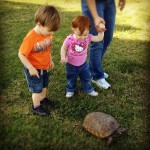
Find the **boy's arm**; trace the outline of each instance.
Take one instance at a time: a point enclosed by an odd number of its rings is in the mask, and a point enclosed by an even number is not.
[[[50,58],[51,65],[50,68],[53,69],[54,67],[54,63],[52,59],[52,55]]]
[[[54,63],[52,57],[52,52],[54,51],[51,51],[50,58],[50,62],[51,66],[50,64],[50,69],[53,69],[54,67]]]
[[[67,59],[66,61],[66,57],[67,47],[63,44],[61,48],[61,55],[60,53],[61,57],[61,63],[66,63]]]
[[[26,57],[27,56],[23,55],[19,50],[18,56],[25,67],[28,69],[31,76],[37,76],[39,79],[39,76],[38,72],[29,61]]]

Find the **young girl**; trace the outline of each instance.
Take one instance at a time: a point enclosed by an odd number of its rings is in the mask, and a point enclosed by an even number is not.
[[[20,59],[23,64],[27,82],[29,89],[32,94],[33,107],[32,109],[35,114],[42,115],[42,116],[49,115],[49,111],[48,113],[41,105],[42,104],[50,105],[51,103],[48,99],[46,93],[48,85],[48,80],[49,76],[48,69],[54,67],[54,64],[52,60],[51,51],[53,33],[59,29],[60,23],[60,17],[58,12],[56,8],[52,6],[48,5],[44,6],[41,6],[38,10],[35,15],[35,19],[36,25],[27,35],[24,39],[23,42],[20,47],[18,55]]]
[[[88,45],[91,41],[96,42],[103,40],[104,32],[98,33],[97,37],[90,34],[89,35],[89,31],[91,27],[91,23],[89,19],[85,16],[76,16],[72,21],[72,29],[73,33],[68,36],[67,37],[64,42],[61,48],[61,63],[66,63],[66,76],[67,80],[66,93],[66,97],[68,98],[73,96],[76,89],[76,86],[77,78],[80,77],[83,89],[86,93],[92,96],[97,96],[98,94],[99,93],[95,92],[93,87],[91,84],[91,78],[88,66],[86,62],[88,47]],[[104,24],[100,24],[101,28],[103,28],[105,31],[105,27]]]

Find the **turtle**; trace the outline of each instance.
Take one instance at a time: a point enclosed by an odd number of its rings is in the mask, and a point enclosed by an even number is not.
[[[87,114],[83,122],[83,124],[82,126],[89,132],[98,137],[102,139],[106,139],[107,140],[107,144],[110,146],[112,144],[114,136],[115,137],[120,137],[124,132],[125,134],[126,129],[121,125],[120,125],[114,117],[108,114],[101,112],[92,112],[88,114]]]

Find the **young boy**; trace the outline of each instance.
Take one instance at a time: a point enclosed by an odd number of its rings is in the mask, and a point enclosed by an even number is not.
[[[98,94],[94,89],[92,85],[91,84],[91,77],[88,66],[86,62],[87,54],[88,50],[88,46],[90,42],[98,42],[102,40],[103,40],[105,28],[105,26],[104,24],[100,24],[100,25],[103,29],[104,30],[96,35],[96,36],[89,34],[89,31],[91,27],[91,23],[89,19],[85,16],[78,16],[72,19],[72,31],[73,33],[67,36],[61,48],[61,63],[66,63],[66,76],[67,80],[66,93],[66,97],[68,98],[73,96],[76,89],[76,85],[77,79],[79,76],[80,78],[84,92],[92,96],[97,96]]]
[[[30,31],[28,33],[24,39],[19,50],[18,56],[23,64],[26,78],[29,89],[29,91],[33,93],[32,94],[33,108],[32,109],[34,113],[42,116],[49,115],[49,112],[42,107],[41,104],[43,104],[50,105],[51,103],[47,97],[46,96],[46,92],[48,85],[48,80],[49,76],[48,69],[54,67],[54,65],[51,54],[52,40],[53,33],[59,29],[60,23],[60,18],[59,14],[57,10],[54,6],[47,5],[45,6],[41,6],[37,11],[35,15],[35,20],[36,26]]]

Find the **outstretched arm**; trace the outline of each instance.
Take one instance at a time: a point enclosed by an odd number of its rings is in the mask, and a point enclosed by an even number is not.
[[[102,41],[104,36],[104,32],[99,32],[97,36],[92,36],[92,40],[93,42],[97,42]]]
[[[100,32],[99,32],[97,36],[92,36],[92,41],[94,42],[98,42],[103,40],[104,36],[104,31]],[[99,24],[100,28],[105,29],[105,25],[101,23],[100,22],[100,26]]]

